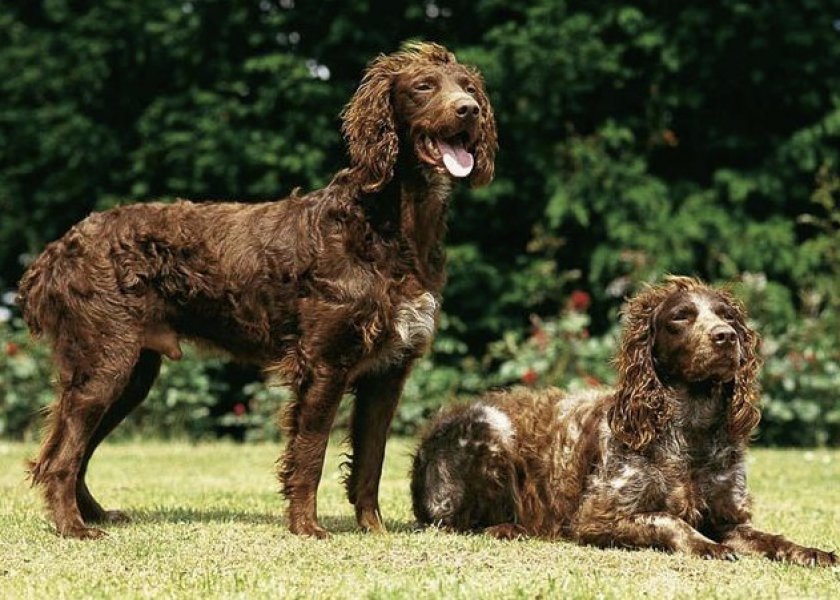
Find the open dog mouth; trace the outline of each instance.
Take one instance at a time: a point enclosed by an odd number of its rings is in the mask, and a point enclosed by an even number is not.
[[[441,172],[447,172],[454,177],[461,178],[468,176],[474,168],[474,157],[468,149],[469,145],[469,137],[466,131],[447,138],[433,138],[426,134],[421,135],[416,145],[419,158],[423,161],[435,167]]]

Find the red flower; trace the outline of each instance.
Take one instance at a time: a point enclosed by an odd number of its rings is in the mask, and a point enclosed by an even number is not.
[[[539,377],[537,372],[532,369],[528,369],[521,377],[522,382],[527,385],[532,385],[537,382]]]
[[[590,387],[598,387],[602,385],[602,382],[598,378],[588,375],[584,377],[585,383]]]
[[[679,143],[678,137],[675,132],[669,129],[665,129],[662,133],[662,141],[667,145],[673,147],[677,146]]]
[[[233,412],[236,416],[240,416],[246,413],[246,406],[242,403],[238,403],[233,406]]]
[[[585,312],[589,307],[591,303],[591,296],[586,291],[580,290],[573,290],[570,296],[569,300],[572,310],[579,312]]]
[[[6,355],[12,357],[18,354],[19,350],[19,346],[13,342],[7,342],[5,351]]]

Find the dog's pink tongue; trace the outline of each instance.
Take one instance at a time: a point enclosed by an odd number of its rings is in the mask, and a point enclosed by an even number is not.
[[[437,143],[442,156],[444,165],[452,176],[462,178],[470,174],[474,165],[474,161],[473,157],[460,143],[450,144],[439,139]]]

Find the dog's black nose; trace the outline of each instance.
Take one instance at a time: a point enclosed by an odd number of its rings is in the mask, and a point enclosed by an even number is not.
[[[462,97],[455,101],[454,106],[456,114],[463,119],[477,117],[480,113],[480,108],[478,104],[474,99],[467,97]]]
[[[714,344],[721,346],[734,344],[737,340],[737,334],[733,328],[727,325],[720,325],[712,329],[710,335]]]

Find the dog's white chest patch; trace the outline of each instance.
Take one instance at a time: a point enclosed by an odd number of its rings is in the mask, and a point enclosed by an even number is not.
[[[435,318],[439,304],[431,293],[426,292],[413,299],[402,303],[397,307],[394,325],[394,330],[397,338],[397,344],[401,350],[413,349],[418,350],[425,349],[433,338],[435,326]]]

